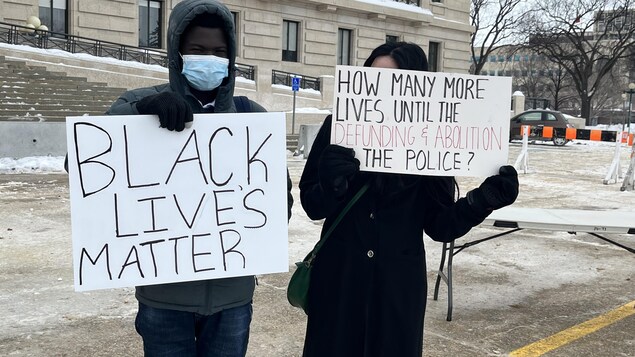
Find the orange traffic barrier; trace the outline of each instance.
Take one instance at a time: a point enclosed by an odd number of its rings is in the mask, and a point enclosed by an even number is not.
[[[542,134],[543,132],[543,137],[550,138],[554,137],[553,136],[553,127],[543,127]]]
[[[568,140],[586,140],[597,141],[616,142],[618,132],[614,131],[606,131],[595,129],[558,128],[543,126],[529,126],[529,137],[542,137],[544,138],[563,137]],[[623,131],[621,139],[621,143],[628,143],[629,146],[633,145],[634,139],[634,134],[629,134]],[[521,128],[521,137],[523,134],[523,129],[524,125]]]
[[[577,129],[575,128],[566,128],[565,138],[569,140],[571,140],[576,139],[577,135]]]

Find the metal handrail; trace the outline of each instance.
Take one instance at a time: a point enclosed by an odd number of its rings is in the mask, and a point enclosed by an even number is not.
[[[72,53],[84,53],[100,57],[113,58],[120,60],[137,62],[168,67],[168,58],[166,50],[153,49],[131,46],[89,38],[50,31],[37,30],[24,26],[0,22],[0,42],[9,44],[22,45],[44,49],[56,49]],[[255,66],[236,63],[236,75],[253,81],[255,77]]]
[[[284,71],[272,70],[272,84],[284,85],[291,87],[292,85],[292,77],[300,77],[300,88],[307,89],[312,89],[320,92],[320,78],[316,77],[307,76],[295,73],[285,72]]]
[[[235,63],[235,77],[242,77],[246,79],[253,80],[254,80],[256,75],[255,72],[255,66],[237,63]]]
[[[408,4],[419,6],[420,6],[420,0],[394,0],[392,1]]]

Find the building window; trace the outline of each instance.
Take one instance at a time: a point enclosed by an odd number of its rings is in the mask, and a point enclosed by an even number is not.
[[[428,70],[432,72],[436,72],[440,70],[439,66],[440,48],[440,43],[438,42],[431,42],[433,41],[429,42],[428,53]]]
[[[146,0],[139,0],[139,47],[161,48],[161,25],[162,3],[161,1]]]
[[[285,61],[298,62],[298,37],[299,23],[293,21],[283,20],[283,33],[282,56],[282,60]]]
[[[386,35],[386,43],[395,43],[399,42],[399,36],[395,35]]]
[[[337,62],[338,65],[351,65],[352,41],[352,31],[347,29],[338,29]]]
[[[39,0],[39,15],[42,25],[47,26],[50,31],[63,34],[67,33],[67,0]]]

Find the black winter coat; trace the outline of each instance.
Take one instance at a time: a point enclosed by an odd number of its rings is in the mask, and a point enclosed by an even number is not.
[[[371,187],[354,205],[324,244],[315,261],[309,295],[308,320],[304,350],[304,357],[371,356],[421,357],[422,351],[424,318],[427,290],[425,256],[423,238],[423,231],[434,240],[447,242],[462,236],[485,219],[489,212],[479,212],[470,206],[465,198],[454,201],[454,179],[450,177],[437,177],[359,172],[352,180],[345,196],[339,199],[322,189],[318,177],[318,163],[323,149],[329,144],[331,119],[329,115],[318,133],[306,163],[299,185],[302,206],[310,218],[316,220],[326,218],[322,231],[328,229],[346,204],[365,182],[371,182]]]

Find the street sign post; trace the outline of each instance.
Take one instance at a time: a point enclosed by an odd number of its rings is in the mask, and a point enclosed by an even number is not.
[[[292,122],[292,134],[294,134],[295,119],[296,101],[296,94],[300,87],[300,83],[301,79],[300,77],[292,77],[292,81],[293,101]]]
[[[299,90],[300,86],[300,82],[301,78],[299,77],[292,77],[292,89],[295,93],[296,92]]]

